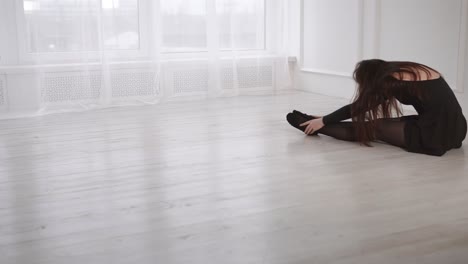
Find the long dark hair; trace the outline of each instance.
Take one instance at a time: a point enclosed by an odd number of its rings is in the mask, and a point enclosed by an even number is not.
[[[376,123],[378,118],[391,118],[394,111],[398,117],[402,115],[400,103],[396,100],[395,95],[404,89],[408,89],[408,92],[423,101],[426,95],[425,89],[420,89],[414,82],[402,81],[403,77],[410,76],[409,81],[414,81],[421,80],[421,72],[424,72],[427,76],[431,77],[431,70],[437,72],[426,65],[413,62],[399,61],[387,61],[376,59],[360,61],[356,66],[353,77],[357,84],[357,89],[351,109],[353,118],[352,119],[355,126],[357,139],[366,146],[370,146],[370,141],[375,140]]]

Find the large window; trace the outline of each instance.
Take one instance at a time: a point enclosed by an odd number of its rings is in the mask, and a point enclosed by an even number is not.
[[[160,17],[144,7],[153,6],[156,0],[19,0],[22,16],[20,26],[20,39],[24,52],[32,54],[72,53],[76,52],[111,51],[116,54],[132,51],[141,52],[153,43],[149,40],[155,37],[147,24],[161,29],[158,43],[162,44],[162,52],[180,53],[195,52],[203,52],[210,49],[210,44],[222,50],[265,50],[266,20],[266,11],[265,0],[159,0],[160,6]],[[218,42],[213,45],[213,40]]]

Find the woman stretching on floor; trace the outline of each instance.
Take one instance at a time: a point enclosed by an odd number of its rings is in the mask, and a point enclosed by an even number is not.
[[[441,156],[451,149],[461,147],[467,133],[467,121],[463,115],[462,110],[452,90],[439,72],[425,65],[412,62],[389,62],[375,59],[361,61],[357,65],[353,75],[358,87],[354,102],[328,115],[322,117],[308,115],[295,110],[287,115],[288,122],[293,126],[309,135],[324,134],[341,140],[352,141],[358,141],[369,147],[371,141],[379,140],[404,149],[410,152]],[[398,101],[404,104],[413,106],[419,115],[404,116],[392,119],[392,112],[396,112],[399,117],[402,113]],[[352,118],[352,122],[343,122],[341,121]]]

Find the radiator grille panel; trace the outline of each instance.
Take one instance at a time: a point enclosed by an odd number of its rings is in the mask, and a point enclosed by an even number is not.
[[[102,85],[102,75],[98,72],[90,74],[70,73],[45,74],[42,84],[42,98],[44,102],[80,101],[81,100],[97,100],[100,98]]]
[[[134,72],[116,72],[111,74],[112,97],[143,97],[154,96],[158,95],[157,77],[155,72],[136,71]]]

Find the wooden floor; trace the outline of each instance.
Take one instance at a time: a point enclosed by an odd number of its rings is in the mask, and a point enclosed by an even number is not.
[[[0,121],[0,264],[57,264],[151,263],[162,264],[184,263],[197,264],[263,263],[268,264],[285,263],[394,264],[468,264],[468,147],[449,152],[441,158],[408,153],[398,148],[376,143],[374,148],[361,147],[356,143],[341,142],[325,136],[307,137],[287,124],[284,115],[295,108],[314,114],[325,114],[347,102],[339,99],[298,92],[272,96],[256,96],[168,103],[152,106],[117,108],[91,112],[59,114],[36,118]]]

